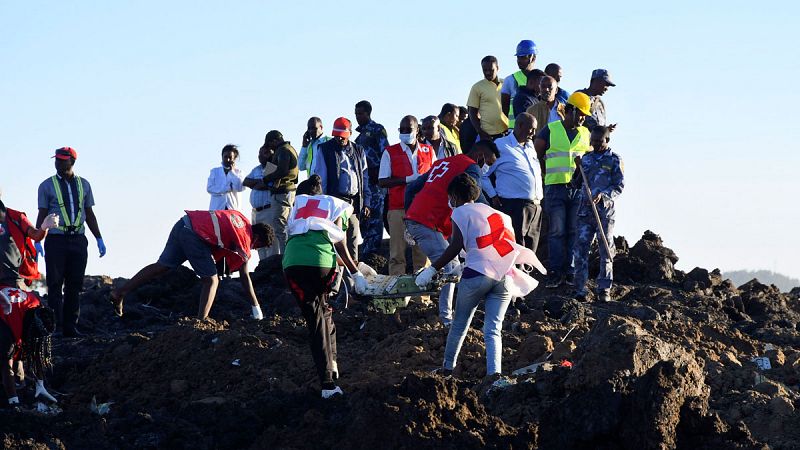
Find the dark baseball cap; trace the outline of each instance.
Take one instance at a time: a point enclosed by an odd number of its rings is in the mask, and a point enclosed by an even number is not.
[[[610,76],[607,70],[605,69],[595,69],[592,73],[591,79],[595,79],[599,78],[604,80],[609,86],[616,86],[611,80]]]
[[[265,142],[272,141],[270,140],[275,140],[284,141],[282,134],[282,133],[276,130],[271,130],[266,134],[265,138]]]

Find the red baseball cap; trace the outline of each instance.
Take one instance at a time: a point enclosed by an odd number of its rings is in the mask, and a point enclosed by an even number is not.
[[[55,150],[55,155],[51,158],[56,158],[60,159],[65,160],[70,158],[77,159],[77,151],[70,147],[63,147]]]
[[[351,133],[351,123],[348,119],[343,117],[339,117],[334,121],[333,128],[331,134],[334,136],[344,137],[346,138],[350,137]]]

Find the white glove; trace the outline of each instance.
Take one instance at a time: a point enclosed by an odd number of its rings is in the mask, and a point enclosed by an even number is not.
[[[47,215],[43,221],[40,227],[41,230],[47,230],[58,227],[59,221],[59,217],[56,213],[52,213]]]
[[[463,271],[463,265],[459,263],[454,263],[451,269],[450,270],[445,272],[445,274],[450,276],[459,277],[462,275]]]
[[[410,234],[407,229],[404,232],[404,239],[407,244],[411,246],[415,246],[416,245],[416,241],[415,240]]]
[[[368,291],[369,284],[364,276],[359,272],[350,275],[353,279],[356,293],[363,295]]]
[[[408,184],[416,180],[419,176],[419,174],[413,174],[405,177],[406,184]]]
[[[54,403],[57,403],[57,399],[52,396],[45,388],[42,380],[37,380],[36,383],[35,394],[35,398],[47,400]]]
[[[8,298],[4,292],[0,291],[0,310],[4,315],[8,315],[11,314],[12,310],[12,305],[9,298]]]
[[[433,266],[429,266],[420,272],[415,279],[417,286],[424,289],[430,284],[433,279],[433,277],[437,274],[437,270]]]
[[[256,320],[263,320],[263,314],[261,310],[260,305],[256,305],[251,308],[252,310],[252,318]]]
[[[15,396],[13,397],[9,397],[8,400],[8,404],[11,405],[16,405],[20,404],[18,397],[19,396]]]
[[[359,262],[357,267],[359,272],[365,277],[370,277],[377,276],[378,274],[373,268],[366,264],[362,262]]]

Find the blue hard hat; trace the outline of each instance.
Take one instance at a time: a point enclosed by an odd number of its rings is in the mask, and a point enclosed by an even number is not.
[[[515,56],[519,56],[536,55],[537,53],[537,47],[533,40],[521,40],[517,46]]]

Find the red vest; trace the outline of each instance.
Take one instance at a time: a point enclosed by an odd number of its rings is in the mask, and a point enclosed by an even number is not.
[[[391,165],[391,176],[405,178],[413,173],[409,158],[399,143],[386,148],[386,150],[389,154]],[[427,172],[431,167],[435,153],[430,145],[419,143],[419,148],[417,151],[417,173],[421,175]],[[389,197],[388,210],[400,210],[404,209],[405,184],[389,188],[388,193]]]
[[[11,209],[7,209],[6,216],[6,221],[13,240],[17,247],[22,257],[22,261],[18,271],[20,277],[24,279],[27,285],[40,278],[40,274],[38,270],[37,253],[32,239],[26,236],[28,223],[25,213]]]
[[[191,222],[193,231],[212,247],[212,255],[216,261],[225,258],[231,271],[239,270],[250,258],[250,249],[252,238],[252,231],[250,223],[243,214],[235,210],[217,210],[215,211],[186,211]]]
[[[9,286],[0,286],[0,290],[2,290],[10,300],[12,307],[11,314],[5,316],[0,310],[0,320],[4,321],[10,329],[14,338],[16,346],[16,352],[13,359],[18,360],[21,356],[20,350],[21,350],[24,317],[26,312],[41,305],[38,298],[34,292],[27,291]]]
[[[448,204],[447,189],[452,179],[465,172],[470,165],[477,164],[472,159],[462,153],[451,157],[436,161],[431,169],[424,187],[418,192],[406,213],[405,218],[417,222],[442,233],[447,239],[450,235],[452,230],[450,215],[452,211]]]

